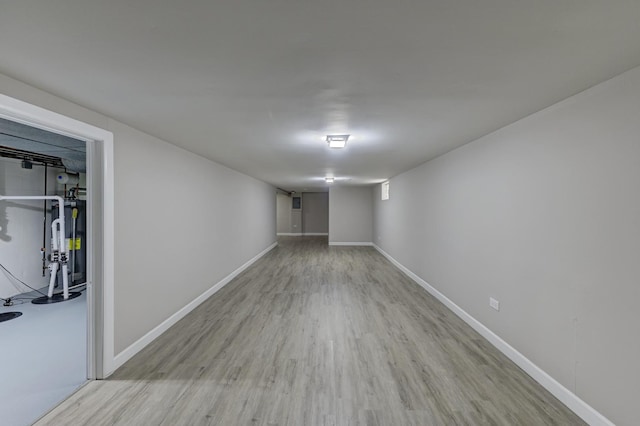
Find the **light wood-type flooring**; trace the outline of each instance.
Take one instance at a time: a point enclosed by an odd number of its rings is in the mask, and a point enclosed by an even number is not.
[[[483,338],[370,247],[328,247],[326,237],[282,237],[279,245],[133,358],[107,380],[90,383],[40,421],[39,425],[406,425],[573,425],[584,423]]]

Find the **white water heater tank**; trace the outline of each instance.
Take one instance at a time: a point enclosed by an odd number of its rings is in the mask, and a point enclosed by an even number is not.
[[[79,175],[77,175],[66,173],[59,173],[56,179],[59,184],[64,185],[77,185],[79,182]]]

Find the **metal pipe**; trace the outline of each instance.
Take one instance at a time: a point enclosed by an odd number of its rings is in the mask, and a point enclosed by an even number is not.
[[[71,256],[71,283],[73,284],[74,280],[75,270],[76,246],[76,228],[77,222],[78,210],[75,206],[72,210],[72,230],[71,251],[72,249]]]
[[[46,265],[46,240],[47,224],[46,226],[47,220],[47,200],[43,200],[43,233],[42,256],[42,276],[45,277]],[[44,194],[46,194],[48,189],[48,166],[45,162],[44,169]]]

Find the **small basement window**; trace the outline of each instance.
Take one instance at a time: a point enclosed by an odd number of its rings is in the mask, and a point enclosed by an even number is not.
[[[390,182],[388,181],[381,183],[381,200],[388,200],[390,195]]]

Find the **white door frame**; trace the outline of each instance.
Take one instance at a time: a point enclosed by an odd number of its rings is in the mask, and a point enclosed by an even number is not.
[[[0,93],[0,117],[87,142],[87,163],[88,213],[87,222],[91,243],[88,248],[87,307],[88,379],[100,379],[106,377],[114,371],[114,162],[113,133],[88,124],[7,96]]]

